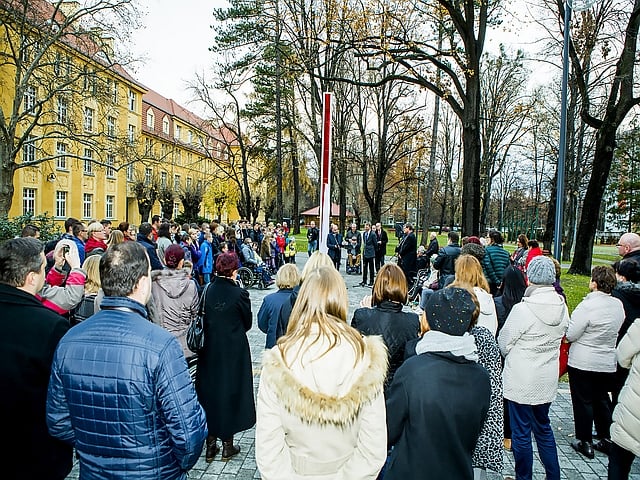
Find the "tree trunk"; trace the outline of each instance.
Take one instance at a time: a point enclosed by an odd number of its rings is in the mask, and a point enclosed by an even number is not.
[[[16,165],[13,158],[11,158],[6,144],[2,143],[0,147],[0,212],[7,214],[9,211],[12,205],[14,190],[14,178],[16,170]]]
[[[463,164],[462,217],[462,234],[466,236],[479,235],[480,203],[480,179],[481,145],[479,125],[480,113],[480,88],[479,75],[467,75],[467,103],[462,114],[463,156],[464,160]]]
[[[596,144],[591,176],[584,199],[580,221],[576,238],[575,254],[569,272],[571,274],[577,274],[590,275],[594,241],[604,192],[613,160],[613,156],[616,144],[616,136],[617,124],[605,121],[597,133]]]

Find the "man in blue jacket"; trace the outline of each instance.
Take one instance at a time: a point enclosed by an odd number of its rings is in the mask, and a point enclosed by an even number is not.
[[[182,349],[174,335],[148,320],[145,306],[151,295],[150,263],[144,248],[136,242],[125,242],[109,248],[100,261],[100,277],[105,297],[101,303],[101,311],[70,330],[60,342],[54,356],[49,384],[46,413],[49,431],[52,436],[72,444],[79,455],[81,479],[109,478],[114,479],[184,479],[199,457],[207,434],[205,415],[197,399]]]

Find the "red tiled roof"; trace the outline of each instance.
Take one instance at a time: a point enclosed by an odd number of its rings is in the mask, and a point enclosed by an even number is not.
[[[317,206],[312,208],[301,213],[301,215],[306,216],[319,216],[319,206]],[[340,214],[340,205],[333,203],[331,205],[331,217],[338,217]],[[352,217],[355,215],[347,208],[346,213],[346,217]]]

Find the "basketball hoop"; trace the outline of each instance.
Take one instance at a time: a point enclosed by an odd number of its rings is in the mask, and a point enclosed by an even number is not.
[[[583,11],[588,9],[592,7],[598,0],[567,0],[569,5],[572,10],[577,11]]]

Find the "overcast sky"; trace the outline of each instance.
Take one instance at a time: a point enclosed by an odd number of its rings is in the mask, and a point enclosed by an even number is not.
[[[131,45],[136,57],[142,59],[137,64],[134,72],[135,76],[141,83],[168,98],[172,98],[182,105],[191,108],[188,104],[191,99],[187,84],[195,77],[195,73],[206,71],[210,67],[211,55],[207,48],[212,44],[213,32],[210,27],[213,22],[213,9],[226,4],[223,0],[140,0],[146,11],[141,22],[146,26],[134,32]]]

